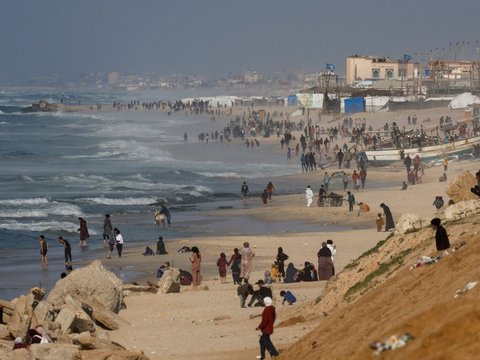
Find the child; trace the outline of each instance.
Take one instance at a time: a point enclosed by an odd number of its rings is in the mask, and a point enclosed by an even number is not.
[[[271,276],[272,282],[276,282],[280,283],[281,281],[281,276],[277,262],[276,262],[272,265],[271,272]]]
[[[381,213],[378,213],[376,221],[377,232],[381,232],[382,230],[383,225],[385,224],[383,219]]]
[[[224,252],[220,253],[220,257],[217,261],[217,264],[219,272],[221,283],[225,283],[226,278],[226,274],[227,270],[226,270],[228,262],[226,258],[226,256]]]
[[[264,277],[264,283],[267,285],[271,285],[272,283],[272,279],[271,272],[267,270],[266,272],[265,270]]]
[[[286,291],[282,290],[280,293],[280,296],[283,297],[282,305],[284,305],[285,301],[287,301],[289,305],[291,305],[296,302],[296,298],[290,291]]]

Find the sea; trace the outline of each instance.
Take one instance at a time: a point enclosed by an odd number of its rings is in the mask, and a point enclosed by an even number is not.
[[[263,144],[248,148],[240,141],[199,143],[196,136],[202,132],[223,132],[225,121],[211,121],[211,115],[193,115],[183,112],[115,110],[112,103],[167,101],[203,95],[198,93],[167,91],[108,91],[22,90],[0,89],[0,298],[9,299],[24,293],[33,286],[52,287],[64,269],[62,246],[55,240],[61,235],[73,245],[74,260],[84,261],[105,256],[102,238],[104,214],[111,214],[112,225],[119,228],[125,240],[125,246],[149,246],[161,235],[168,241],[181,238],[226,235],[273,234],[300,228],[304,231],[316,231],[319,227],[310,223],[280,222],[273,224],[250,218],[241,220],[237,218],[216,219],[207,215],[210,209],[243,207],[239,189],[245,180],[252,191],[252,202],[261,206],[259,197],[268,182],[273,180],[278,194],[291,194],[305,191],[284,177],[301,172],[300,162],[296,161],[287,162],[286,152],[278,151],[281,143]],[[21,110],[42,99],[52,103],[102,105],[102,111],[39,113],[26,113]],[[158,228],[154,223],[154,212],[165,203],[172,213],[172,227]],[[79,217],[86,219],[90,235],[88,248],[81,251],[78,246]],[[49,242],[49,268],[40,268],[39,237],[43,233]],[[135,276],[135,269],[118,274],[125,279]],[[190,136],[186,145],[182,139],[185,132]]]

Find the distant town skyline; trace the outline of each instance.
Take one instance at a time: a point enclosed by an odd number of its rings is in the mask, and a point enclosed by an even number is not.
[[[45,74],[66,74],[95,72],[148,73],[170,74],[177,73],[219,76],[251,70],[265,74],[298,69],[316,71],[333,63],[339,73],[345,73],[345,58],[352,54],[386,56],[399,59],[405,54],[411,55],[414,61],[425,61],[430,57],[439,58],[479,60],[480,38],[478,16],[480,5],[479,0],[460,0],[455,2],[444,0],[418,2],[409,0],[399,2],[375,0],[361,2],[356,0],[322,1],[307,0],[299,2],[280,0],[252,1],[191,0],[179,1],[147,0],[130,1],[124,0],[81,1],[61,0],[20,0],[0,2],[0,85],[2,80],[24,79]]]

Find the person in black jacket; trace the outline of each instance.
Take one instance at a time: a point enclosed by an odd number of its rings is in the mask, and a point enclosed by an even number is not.
[[[435,241],[437,250],[440,251],[448,249],[450,246],[448,235],[445,228],[444,227],[439,224],[441,224],[441,220],[439,218],[435,218],[431,220],[431,224],[436,230]]]

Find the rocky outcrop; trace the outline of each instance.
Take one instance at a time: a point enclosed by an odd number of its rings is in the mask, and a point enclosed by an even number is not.
[[[480,212],[480,200],[471,200],[469,201],[464,201],[454,204],[450,205],[445,211],[445,216],[447,220],[456,220],[476,214]]]
[[[62,280],[59,280],[48,296],[48,301],[55,307],[61,306],[64,302],[65,295],[70,295],[74,296],[78,294],[84,297],[93,299],[98,302],[104,305],[104,307],[116,313],[120,311],[123,300],[122,290],[123,284],[121,280],[113,273],[105,269],[100,261],[96,260],[89,265],[83,268],[74,271]]]
[[[180,274],[180,270],[175,268],[170,268],[165,271],[162,277],[159,281],[157,285],[158,285],[158,292],[162,294],[175,293],[180,292],[180,280],[179,278]]]
[[[404,214],[400,216],[400,217],[396,225],[395,230],[395,234],[404,234],[408,231],[421,229],[423,227],[427,226],[431,223],[426,219],[413,214]]]
[[[474,175],[467,171],[457,176],[451,181],[446,190],[446,192],[451,199],[456,203],[463,201],[470,200],[474,200],[479,198],[469,190],[476,185],[478,184]]]
[[[59,280],[47,299],[43,300],[45,293],[44,289],[36,288],[32,289],[29,294],[21,296],[11,301],[0,300],[0,309],[2,314],[0,327],[0,360],[7,360],[87,360],[144,360],[148,359],[144,354],[127,351],[125,347],[110,340],[109,333],[102,329],[114,330],[119,328],[118,316],[116,312],[120,310],[123,300],[122,293],[123,285],[120,279],[105,269],[99,261],[95,261],[85,268],[74,271],[64,279]],[[14,339],[19,336],[29,345],[33,335],[29,330],[38,331],[34,338],[43,343],[31,345],[28,351],[24,348],[13,351]]]

